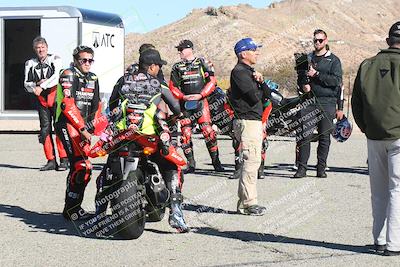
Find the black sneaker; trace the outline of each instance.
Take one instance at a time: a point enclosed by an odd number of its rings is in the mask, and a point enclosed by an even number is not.
[[[64,171],[68,169],[69,167],[69,163],[68,158],[60,158],[60,163],[57,170],[60,171]]]
[[[43,171],[55,170],[57,168],[57,164],[55,160],[55,159],[51,160],[47,160],[49,161],[45,164],[47,165],[45,165],[38,170]]]
[[[386,249],[386,244],[384,245],[380,245],[374,244],[374,251],[378,253],[383,253]]]
[[[237,207],[237,212],[241,214],[255,216],[263,216],[266,212],[266,208],[262,206],[258,205],[252,205],[248,207],[244,207],[241,201],[239,199]]]
[[[327,175],[325,171],[317,171],[317,175],[315,175],[319,178],[327,178]]]
[[[298,171],[297,169],[296,173],[291,177],[295,179],[302,178],[303,178],[307,176],[306,173],[306,169],[303,167],[298,167]]]
[[[386,256],[400,256],[400,251],[392,251],[385,249],[383,255]]]

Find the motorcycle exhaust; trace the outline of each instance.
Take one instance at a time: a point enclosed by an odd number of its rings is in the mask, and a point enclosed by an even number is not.
[[[150,186],[151,192],[153,196],[155,205],[163,204],[167,203],[170,193],[169,195],[169,190],[167,189],[164,181],[160,176],[156,175],[152,175],[150,181]]]

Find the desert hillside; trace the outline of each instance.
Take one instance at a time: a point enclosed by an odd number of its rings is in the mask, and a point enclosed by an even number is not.
[[[227,78],[236,61],[233,51],[233,47],[236,41],[244,37],[251,37],[257,42],[263,44],[260,60],[256,68],[272,78],[279,81],[284,87],[291,87],[294,74],[293,67],[294,62],[293,52],[312,51],[312,32],[319,27],[327,32],[331,49],[341,60],[348,80],[350,74],[354,72],[363,58],[374,55],[379,49],[386,47],[385,39],[387,35],[388,28],[396,21],[400,20],[400,16],[398,12],[398,0],[341,0],[337,1],[321,0],[287,0],[262,8],[254,8],[248,5],[213,7],[192,10],[187,16],[171,24],[167,25],[145,34],[127,34],[126,41],[125,64],[138,60],[138,47],[143,43],[153,43],[160,50],[161,54],[168,62],[165,71],[168,75],[171,65],[180,59],[174,47],[183,39],[189,39],[193,41],[197,55],[205,56],[214,62],[218,77],[222,80]]]

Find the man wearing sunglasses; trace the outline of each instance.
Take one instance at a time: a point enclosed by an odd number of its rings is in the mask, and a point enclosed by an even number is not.
[[[195,163],[191,138],[193,123],[197,122],[199,125],[205,140],[207,148],[211,157],[214,170],[220,172],[225,171],[219,159],[219,155],[216,134],[211,125],[211,117],[207,97],[215,90],[216,80],[212,66],[206,62],[204,58],[195,57],[193,51],[193,43],[189,40],[182,40],[176,47],[180,55],[181,61],[173,65],[170,80],[169,87],[174,96],[179,100],[182,108],[185,119],[181,120],[181,128],[183,137],[182,148],[188,161],[188,167],[185,172],[192,173],[195,171]]]
[[[297,136],[298,158],[298,170],[292,178],[302,178],[306,176],[307,166],[311,148],[310,143],[313,137],[313,131],[316,127],[318,131],[317,166],[317,177],[322,178],[328,177],[325,171],[330,144],[330,134],[334,126],[332,121],[336,117],[339,121],[343,116],[343,102],[341,97],[342,75],[342,69],[340,59],[329,50],[327,33],[320,29],[314,30],[313,39],[315,51],[308,55],[309,66],[307,84],[304,84],[304,79],[298,79],[298,83],[300,90],[304,92],[307,97],[316,99],[311,103],[300,111],[301,126]]]
[[[33,49],[36,53],[36,57],[29,60],[25,63],[25,74],[24,85],[27,92],[35,94],[38,100],[38,109],[40,124],[40,128],[39,141],[43,146],[47,162],[39,171],[45,171],[57,169],[60,170],[66,170],[68,167],[68,163],[67,156],[62,144],[57,135],[56,136],[56,144],[60,159],[60,163],[57,168],[57,164],[55,156],[54,145],[52,137],[52,123],[54,116],[54,105],[56,93],[56,90],[61,69],[61,59],[56,55],[48,54],[48,45],[46,39],[38,35],[33,41]]]
[[[57,93],[56,129],[60,137],[67,152],[70,163],[70,171],[67,177],[67,184],[63,216],[68,220],[74,220],[87,219],[90,215],[81,208],[85,189],[91,177],[92,166],[87,155],[90,150],[90,143],[93,130],[92,125],[96,117],[100,115],[100,111],[101,107],[100,103],[98,78],[94,73],[90,72],[91,67],[94,62],[94,52],[92,48],[85,46],[79,46],[73,50],[73,66],[61,72]]]

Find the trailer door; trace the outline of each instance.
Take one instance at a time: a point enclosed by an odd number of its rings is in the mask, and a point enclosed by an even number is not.
[[[24,62],[35,55],[32,48],[32,40],[40,34],[40,19],[8,19],[8,18],[4,20],[4,37],[2,46],[4,47],[4,60],[2,55],[1,60],[4,67],[2,74],[4,74],[4,90],[2,90],[2,111],[25,110],[31,110],[35,109],[36,97],[32,94],[25,92],[24,87]]]
[[[50,54],[55,54],[61,57],[64,68],[68,67],[72,60],[72,54],[73,50],[78,44],[80,40],[78,39],[79,27],[78,18],[41,18],[41,36],[47,40]]]

